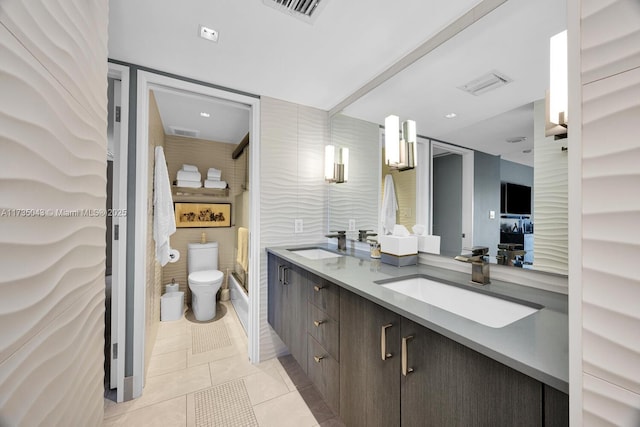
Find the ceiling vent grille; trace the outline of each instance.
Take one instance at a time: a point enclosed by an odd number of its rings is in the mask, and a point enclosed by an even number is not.
[[[181,136],[186,137],[196,138],[200,135],[198,130],[193,130],[171,126],[170,125],[170,129],[173,135]]]
[[[316,18],[321,8],[325,5],[327,0],[263,0],[264,4],[307,22],[312,23]]]
[[[484,75],[471,81],[464,85],[458,87],[458,88],[475,96],[477,96],[498,88],[510,83],[512,79],[497,71],[492,71]]]

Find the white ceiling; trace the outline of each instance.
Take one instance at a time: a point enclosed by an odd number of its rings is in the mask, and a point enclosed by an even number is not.
[[[178,4],[164,0],[110,0],[109,57],[238,90],[329,110],[366,83],[477,4],[479,0],[406,0],[401,3],[376,0],[328,1],[312,25],[264,5],[261,0],[226,1],[194,0]],[[418,133],[494,154],[509,154],[503,150],[520,151],[524,147],[503,143],[505,138],[528,135],[533,120],[524,120],[521,109],[512,113],[524,122],[520,129],[512,119],[490,119],[506,111],[517,109],[543,97],[548,78],[548,38],[566,27],[565,0],[509,0],[488,15],[345,109],[345,114],[380,124],[391,113],[417,121]],[[461,92],[457,87],[495,68],[515,81],[509,85],[477,97]],[[218,44],[197,37],[200,23],[220,32]],[[163,123],[171,115],[160,106]],[[455,111],[459,117],[449,120],[442,116]],[[495,148],[495,140],[509,147]],[[187,107],[177,106],[177,112]]]

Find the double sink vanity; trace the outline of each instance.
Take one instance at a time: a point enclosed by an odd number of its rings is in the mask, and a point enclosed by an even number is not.
[[[426,265],[395,267],[370,258],[369,253],[350,250],[339,252],[325,244],[301,247],[268,248],[268,321],[328,404],[347,426],[557,426],[568,426],[568,328],[566,295],[495,280],[485,287],[469,284],[470,274]]]

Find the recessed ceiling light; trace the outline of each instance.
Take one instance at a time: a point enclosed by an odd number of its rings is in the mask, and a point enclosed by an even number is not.
[[[445,118],[450,119],[457,117],[457,114],[452,112],[453,113],[449,113],[445,115]]]
[[[518,143],[526,141],[527,138],[523,136],[517,136],[519,137],[515,137],[507,138],[506,141],[508,143]]]
[[[200,112],[200,116],[203,117],[208,118],[210,117],[210,113],[204,112]]]
[[[218,43],[219,33],[219,32],[211,28],[206,27],[200,24],[199,29],[199,36],[204,39],[214,42]]]

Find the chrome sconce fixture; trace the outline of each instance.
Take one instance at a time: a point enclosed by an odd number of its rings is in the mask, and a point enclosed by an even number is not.
[[[550,87],[546,95],[545,137],[554,136],[555,140],[567,138],[568,130],[568,79],[567,48],[567,30],[557,34],[550,39]]]
[[[327,145],[325,148],[325,181],[332,183],[343,183],[348,181],[348,172],[349,148],[337,148],[333,145]]]
[[[416,166],[417,133],[415,120],[407,120],[402,123],[402,132],[400,132],[400,125],[399,116],[391,115],[385,118],[385,143],[386,163],[388,167],[401,171],[412,169]]]

